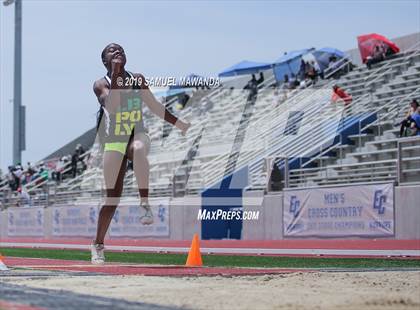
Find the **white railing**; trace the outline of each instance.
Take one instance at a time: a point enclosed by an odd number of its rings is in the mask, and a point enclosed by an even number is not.
[[[337,62],[337,66],[334,68],[329,68],[329,67],[324,70],[324,79],[328,79],[334,75],[347,67],[348,71],[350,71],[350,67],[352,63],[350,59],[348,57],[344,57]]]
[[[371,112],[378,115],[381,110],[387,111],[387,113],[383,113],[377,120],[369,124],[362,128],[361,124],[367,117],[362,117],[359,121],[359,133],[360,133],[373,126],[385,120],[395,120],[395,114],[397,114],[403,109],[406,108],[405,100],[416,93],[420,93],[420,88],[402,98],[396,98],[400,100],[395,104],[396,99],[392,100],[385,105]],[[315,174],[320,174],[324,171],[330,171],[327,169],[333,169],[341,166],[339,165],[329,165],[325,167],[307,168],[303,168],[306,165],[303,165],[302,168],[291,170],[291,173],[295,178],[294,184],[302,183],[303,184],[307,175],[305,172],[310,171]],[[303,177],[300,180],[296,175]],[[359,146],[361,146],[361,142],[359,137]],[[363,166],[366,163],[358,163]],[[345,165],[342,165],[344,167],[349,167]],[[355,166],[359,165],[356,162]],[[357,173],[357,170],[352,171]],[[394,111],[398,111],[397,113]]]
[[[323,106],[328,105],[331,91],[329,87],[334,83],[327,86],[327,92],[323,89],[312,92],[312,89],[308,90],[303,90],[299,96],[293,98],[278,106],[269,114],[259,119],[250,125],[247,131],[247,137],[241,149],[241,156],[235,164],[238,169],[246,165],[250,164],[250,160],[260,157],[265,153],[268,157],[270,152],[275,152],[290,143],[296,138],[295,136],[289,137],[284,142],[279,139],[272,141],[275,144],[268,147],[268,138],[275,131],[285,127],[288,121],[288,115],[282,115],[282,112],[295,111],[302,111],[306,114],[317,113]],[[218,160],[214,160],[203,168],[202,172],[205,177],[205,184],[208,186],[214,184],[221,178],[220,169],[227,170],[230,168],[223,165],[225,159],[228,154],[224,154],[219,156]],[[305,130],[305,123],[299,130],[300,132]],[[317,99],[325,98],[321,103],[317,103]],[[308,91],[312,93],[308,97]]]

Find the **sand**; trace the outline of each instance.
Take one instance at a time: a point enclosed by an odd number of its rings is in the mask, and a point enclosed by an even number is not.
[[[192,309],[382,309],[420,309],[420,271],[391,272],[332,272],[298,273],[275,275],[230,277],[217,276],[213,277],[167,277],[133,276],[70,276],[35,279],[20,277],[3,277],[0,281],[6,281],[10,283],[26,285],[37,288],[62,289],[79,293],[125,299],[131,301],[144,302],[162,305],[184,307]]]

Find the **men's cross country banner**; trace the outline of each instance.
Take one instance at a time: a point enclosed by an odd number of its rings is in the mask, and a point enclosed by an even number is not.
[[[117,208],[111,223],[109,233],[111,237],[164,237],[169,236],[169,200],[152,201],[150,203],[152,209],[154,220],[153,224],[149,225],[141,225],[140,218],[142,214],[138,203],[136,204],[132,204],[122,205]]]
[[[44,207],[12,207],[7,209],[8,218],[7,225],[7,232],[8,236],[44,236]]]
[[[96,231],[98,216],[98,206],[94,205],[80,205],[74,206],[52,207],[52,235],[61,237],[66,236],[81,236],[92,237],[95,235]]]
[[[342,237],[361,236],[365,237],[380,236],[394,236],[394,184],[375,184],[368,185],[322,188],[291,190],[284,191],[283,206],[284,237]]]

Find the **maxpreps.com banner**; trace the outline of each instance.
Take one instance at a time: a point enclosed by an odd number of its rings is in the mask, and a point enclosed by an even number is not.
[[[95,236],[98,217],[98,207],[94,205],[82,205],[78,206],[74,206],[52,207],[52,236],[84,236],[91,237]]]
[[[7,232],[8,236],[44,236],[44,207],[12,207],[7,209],[8,218],[7,227]]]
[[[109,232],[111,237],[164,237],[169,236],[169,200],[150,201],[150,203],[154,218],[154,223],[150,225],[142,225],[140,222],[140,208],[138,202],[137,204],[121,205],[117,209],[112,220]]]
[[[337,237],[360,236],[370,237],[375,236],[394,236],[394,184],[376,184],[368,185],[292,190],[284,191],[283,212],[284,236],[295,237]]]

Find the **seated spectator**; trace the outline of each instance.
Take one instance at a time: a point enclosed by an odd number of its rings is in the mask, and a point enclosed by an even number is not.
[[[419,106],[417,100],[413,99],[411,103],[410,102],[410,107],[408,111],[407,112],[406,116],[404,119],[400,124],[400,137],[411,135],[407,132],[410,127],[411,129],[412,124],[414,121],[412,118],[412,116],[417,110]]]
[[[413,131],[413,135],[415,135],[420,136],[420,107],[418,107],[415,113],[413,113],[411,117],[413,121],[413,122],[411,125],[411,127]]]
[[[77,165],[79,161],[79,152],[76,150],[75,150],[71,157],[71,165],[72,177],[75,178],[77,174]]]
[[[264,77],[262,72],[260,72],[260,76],[258,80],[256,79],[255,74],[252,74],[252,78],[251,79],[246,85],[243,89],[249,91],[249,93],[247,101],[251,102],[255,102],[258,92],[258,85],[262,83],[264,81]]]
[[[306,63],[302,58],[301,61],[298,73],[297,75],[300,80],[303,80],[305,78],[307,70],[307,65]]]
[[[16,191],[20,186],[20,179],[21,173],[19,173],[19,169],[13,166],[9,166],[8,168],[9,172],[7,176],[8,181],[11,191]]]
[[[36,169],[35,168],[29,161],[27,164],[27,171],[30,175],[34,175],[32,174],[36,173]]]
[[[56,163],[54,171],[52,173],[52,179],[56,181],[58,183],[60,183],[62,179],[62,173],[64,169],[64,167],[66,163],[66,157],[64,156]]]
[[[378,63],[384,60],[386,56],[385,57],[385,52],[379,45],[375,46],[374,50],[371,55],[367,57],[367,61],[366,64],[368,69],[371,69],[372,65],[376,63]]]
[[[308,63],[306,67],[306,73],[305,77],[311,80],[313,84],[315,84],[317,76],[317,74],[314,65],[312,63]]]
[[[289,81],[289,77],[288,74],[285,74],[284,76],[283,85],[288,85]]]
[[[87,166],[85,163],[83,156],[85,152],[85,151],[82,145],[80,143],[76,146],[76,150],[74,150],[78,153],[79,157],[79,161],[81,162],[82,166],[82,171],[86,170]]]
[[[24,185],[28,184],[30,183],[32,179],[33,174],[32,172],[31,174],[32,170],[27,170],[23,175],[21,180],[21,184]]]
[[[26,190],[25,188],[19,187],[17,191],[18,193],[18,198],[19,198],[21,203],[18,205],[28,206],[32,206],[32,203],[31,198],[29,194]]]
[[[291,90],[295,89],[300,86],[300,80],[297,76],[292,73],[292,75],[289,81],[289,89]]]
[[[342,100],[346,106],[352,102],[352,96],[348,94],[338,86],[334,84],[333,89],[333,94],[331,99],[332,103],[336,103]]]
[[[325,78],[323,76],[323,73],[317,61],[312,60],[311,63],[311,65],[315,70],[316,75],[320,77],[321,79]]]

